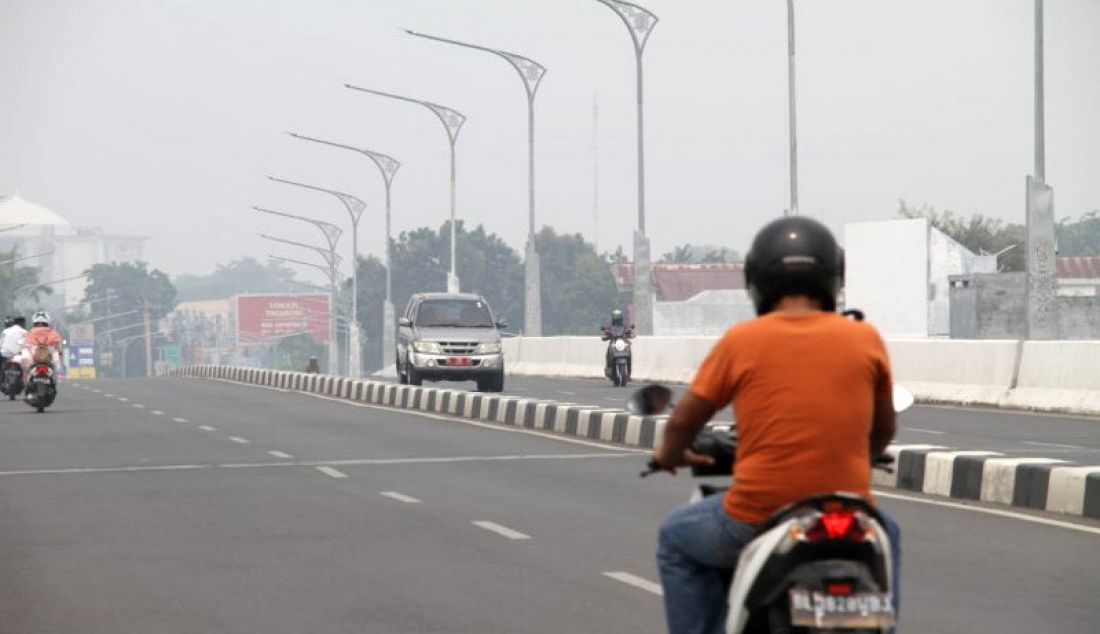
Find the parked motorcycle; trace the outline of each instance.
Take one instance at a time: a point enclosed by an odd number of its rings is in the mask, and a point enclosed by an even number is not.
[[[605,376],[617,387],[625,387],[630,380],[632,365],[632,351],[631,340],[635,337],[633,327],[612,326],[603,328],[603,340],[608,342],[605,366]]]
[[[759,527],[755,538],[742,550],[735,571],[729,577],[727,631],[734,634],[783,633],[793,634],[838,631],[868,634],[892,631],[896,623],[893,595],[894,564],[884,520],[870,503],[852,494],[833,492],[802,499],[777,511]],[[710,426],[695,439],[691,450],[715,458],[712,466],[691,469],[694,477],[730,476],[738,446],[735,426]],[[652,385],[636,392],[629,405],[633,412],[645,415],[659,414],[672,404],[672,392],[663,386]],[[693,491],[692,501],[726,492],[727,487],[701,484]],[[902,411],[913,403],[912,393],[900,386],[895,386],[895,409]],[[874,468],[890,471],[893,457],[885,455],[875,460]],[[641,475],[645,477],[661,469],[651,460]]]
[[[40,347],[34,352],[28,374],[26,390],[24,396],[24,401],[41,413],[54,402],[57,394],[57,389],[55,371],[50,350],[45,347]]]
[[[15,400],[18,395],[22,394],[24,389],[23,372],[21,365],[17,361],[11,360],[6,360],[0,376],[0,392],[8,396],[9,400]]]

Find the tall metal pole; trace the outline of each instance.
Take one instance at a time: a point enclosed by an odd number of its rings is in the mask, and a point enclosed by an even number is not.
[[[798,188],[797,140],[796,98],[795,47],[795,25],[794,0],[787,0],[788,16],[788,70],[789,110],[789,147],[790,157],[789,161],[790,181],[790,207],[788,211],[789,215],[799,215]]]
[[[1027,267],[1026,281],[1027,338],[1034,340],[1047,340],[1059,338],[1059,329],[1056,266],[1056,240],[1054,218],[1053,189],[1047,184],[1045,176],[1044,67],[1043,0],[1035,0],[1034,69],[1034,97],[1035,119],[1034,130],[1035,156],[1034,175],[1027,177],[1027,198],[1026,202],[1027,224]]]
[[[1035,175],[1040,182],[1045,183],[1045,115],[1044,92],[1044,37],[1043,0],[1035,0],[1035,33],[1034,44],[1035,48],[1034,97],[1034,112],[1035,120],[1034,129]]]
[[[633,41],[636,60],[638,185],[638,228],[634,236],[634,317],[637,334],[653,335],[653,296],[651,291],[650,244],[646,235],[645,216],[644,110],[643,71],[643,54],[647,40],[658,20],[655,14],[637,5],[621,0],[595,0],[614,10],[627,28]]]
[[[599,253],[599,237],[600,230],[599,213],[599,115],[598,96],[594,93],[593,98],[593,134],[592,138],[593,160],[593,217],[594,227],[593,242],[596,252]]]
[[[397,160],[387,155],[362,148],[320,139],[291,132],[287,133],[295,138],[360,153],[369,158],[376,166],[384,178],[386,197],[385,228],[385,240],[386,294],[383,308],[382,367],[387,368],[393,366],[395,361],[395,341],[396,321],[392,299],[392,287],[391,280],[392,258],[391,192],[393,179],[401,164]]]
[[[450,147],[450,188],[451,200],[450,217],[451,267],[448,277],[448,292],[460,292],[460,283],[457,274],[455,253],[456,243],[456,168],[455,149],[457,138],[466,117],[453,109],[434,103],[352,85],[345,83],[345,88],[376,95],[417,104],[429,109],[442,123],[447,133]]]
[[[529,174],[528,184],[529,214],[529,232],[525,258],[525,320],[524,333],[528,336],[541,336],[541,291],[538,254],[536,240],[535,197],[534,101],[540,83],[546,72],[546,68],[524,56],[497,49],[422,33],[406,30],[410,35],[475,50],[491,53],[505,60],[516,70],[524,84],[526,92],[528,109],[528,152]]]

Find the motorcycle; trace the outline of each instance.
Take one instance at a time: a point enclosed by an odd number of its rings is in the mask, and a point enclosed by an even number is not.
[[[727,573],[728,595],[727,632],[733,634],[786,633],[794,634],[839,631],[867,634],[889,632],[897,625],[893,599],[894,564],[889,537],[882,517],[873,506],[858,496],[834,491],[800,500],[779,509],[757,529],[756,537],[743,548],[734,571]],[[730,476],[735,461],[737,442],[735,425],[710,426],[693,441],[692,451],[715,458],[713,466],[692,468],[693,477]],[[652,385],[636,392],[629,405],[632,412],[644,415],[659,414],[672,404],[672,392],[663,386]],[[895,409],[900,412],[912,405],[914,397],[904,387],[895,386]],[[726,492],[727,487],[701,484],[693,491],[692,501]],[[874,468],[892,471],[893,456],[884,455],[874,459]],[[660,467],[651,460],[641,477],[660,471]]]
[[[18,395],[22,394],[24,388],[23,375],[23,370],[18,361],[10,360],[5,360],[0,379],[0,392],[8,396],[9,400],[15,400]]]
[[[603,340],[608,342],[605,367],[605,376],[612,381],[613,385],[617,387],[625,387],[630,379],[632,363],[632,348],[630,340],[634,338],[633,326],[626,328],[613,326],[603,328]]]
[[[35,350],[28,374],[27,383],[24,399],[27,404],[41,413],[52,404],[57,395],[55,369],[52,360],[52,353],[48,348],[41,346]]]

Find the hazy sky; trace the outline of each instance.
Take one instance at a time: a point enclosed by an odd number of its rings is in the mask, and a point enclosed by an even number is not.
[[[207,272],[219,261],[277,251],[255,235],[258,230],[313,241],[312,229],[249,211],[254,204],[346,223],[346,213],[334,199],[265,181],[267,173],[350,192],[371,204],[361,229],[363,252],[382,253],[384,195],[380,175],[364,157],[291,139],[281,132],[291,130],[390,153],[404,163],[394,183],[395,231],[442,222],[448,212],[447,151],[442,126],[420,107],[348,91],[345,82],[445,103],[469,117],[458,141],[459,217],[499,233],[520,250],[527,231],[525,98],[519,79],[507,64],[494,56],[409,37],[403,27],[523,53],[549,68],[537,100],[538,222],[593,235],[593,99],[599,101],[599,247],[628,246],[636,222],[633,53],[626,30],[610,10],[593,0],[0,0],[0,194],[17,192],[81,224],[150,236],[148,260],[172,273]],[[1032,0],[801,0],[797,16],[801,208],[839,230],[844,222],[894,216],[899,200],[1022,221],[1025,177],[1032,169]],[[743,248],[756,228],[787,207],[786,10],[783,0],[641,0],[661,18],[646,48],[648,228],[658,254],[688,240]],[[1047,180],[1054,186],[1057,214],[1077,216],[1100,205],[1100,0],[1047,0]]]

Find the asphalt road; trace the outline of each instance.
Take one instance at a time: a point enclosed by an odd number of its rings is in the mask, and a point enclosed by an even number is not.
[[[957,449],[994,451],[1017,457],[1034,456],[1052,458],[1085,465],[1100,464],[1100,418],[1042,414],[1013,411],[931,406],[915,406],[899,419],[898,443],[939,445]],[[634,386],[625,389],[613,387],[610,382],[601,380],[520,376],[508,376],[504,393],[518,396],[608,407],[623,408]],[[431,385],[450,386],[473,390],[477,387],[472,383],[437,383]],[[728,408],[716,415],[716,420],[732,421],[732,411]],[[679,394],[685,389],[683,385],[673,386]]]
[[[40,416],[19,403],[0,403],[0,567],[0,630],[6,633],[381,632],[662,632],[660,600],[652,591],[654,537],[663,515],[687,498],[690,481],[684,477],[636,478],[643,459],[637,454],[520,431],[343,403],[305,395],[204,380],[119,380],[67,383],[55,407]],[[924,500],[882,498],[904,526],[902,631],[928,633],[1095,632],[1100,622],[1097,582],[1100,565],[1100,523],[1062,518],[1076,528],[1025,521],[1050,515],[999,516]]]

